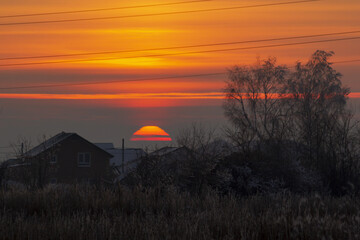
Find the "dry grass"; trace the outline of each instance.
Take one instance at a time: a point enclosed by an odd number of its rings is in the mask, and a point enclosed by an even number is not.
[[[128,190],[122,188],[110,189],[71,187],[65,188],[50,188],[34,191],[20,190],[0,191],[0,239],[162,239],[360,239],[360,202],[358,197],[353,196],[339,198],[314,196],[305,197],[284,195],[268,196],[256,196],[240,198],[229,196],[221,197],[214,193],[209,193],[202,196],[191,196],[185,193],[178,193],[170,189]]]

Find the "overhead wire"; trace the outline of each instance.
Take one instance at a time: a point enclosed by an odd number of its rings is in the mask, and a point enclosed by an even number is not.
[[[360,32],[360,31],[352,31],[348,32],[329,33],[321,34],[278,38],[232,42],[179,46],[164,48],[157,48],[137,50],[126,50],[102,52],[97,52],[73,54],[51,55],[41,56],[2,58],[0,60],[14,60],[40,58],[59,57],[80,56],[131,52],[165,50],[185,48],[226,45],[245,43],[295,39],[336,35],[350,34]],[[325,42],[329,42],[360,39],[360,37],[351,37],[349,38],[331,39],[311,41],[306,42],[288,43],[268,45],[248,47],[225,49],[216,49],[199,51],[163,54],[155,54],[143,56],[137,56],[95,59],[85,59],[43,62],[22,63],[8,64],[2,64],[1,66],[13,66],[28,65],[43,64],[92,61],[109,60],[127,58],[152,57],[169,56],[190,54],[215,52],[253,49],[286,46],[308,44]],[[200,12],[219,11],[236,9],[261,7],[312,2],[321,1],[319,0],[304,0],[302,1],[294,1],[252,5],[227,8],[219,8],[172,12],[122,16],[96,18],[78,19],[71,19],[55,20],[32,22],[4,23],[0,23],[0,25],[39,24],[44,23],[65,22],[95,20],[101,20],[119,18],[157,16],[164,15],[190,13]],[[148,81],[169,79],[198,77],[213,76],[226,74],[226,72],[217,72],[217,73],[182,75],[151,78],[144,78],[140,79],[93,82],[88,82],[64,84],[53,84],[43,85],[21,86],[0,88],[1,90],[32,88],[42,88],[68,86],[83,85],[102,84],[118,82]],[[106,9],[91,9],[74,11],[60,12],[41,13],[17,15],[0,16],[0,18],[11,17],[15,17],[60,14],[110,10],[110,8]],[[210,1],[212,0],[200,0],[198,1],[188,1],[168,3],[160,4],[163,5],[170,5],[190,3]],[[354,59],[333,63],[341,63],[358,62],[360,59]],[[141,6],[136,6],[122,7],[125,8],[136,8],[153,6],[155,5],[143,5]]]
[[[214,72],[212,73],[205,73],[193,74],[179,75],[167,76],[148,78],[129,79],[123,80],[102,81],[88,82],[73,83],[53,84],[46,84],[30,85],[24,86],[4,87],[0,87],[0,90],[5,90],[28,89],[45,88],[62,87],[72,86],[93,85],[106,84],[115,83],[134,82],[149,81],[164,80],[173,79],[192,78],[203,77],[218,76],[227,74],[227,72]],[[360,62],[360,59],[354,59],[350,60],[345,60],[332,62],[332,64],[338,64],[354,62]]]
[[[299,1],[277,2],[275,3],[259,4],[243,6],[224,7],[220,8],[214,8],[202,9],[192,10],[176,11],[170,12],[152,13],[144,14],[124,15],[120,16],[100,17],[82,18],[70,19],[50,20],[36,21],[14,22],[4,23],[0,23],[0,26],[21,25],[56,23],[74,22],[85,21],[105,20],[118,19],[130,18],[145,17],[159,16],[172,15],[182,14],[199,13],[221,11],[233,10],[250,8],[265,7],[285,5],[305,3],[321,1],[322,0],[301,0]]]
[[[243,47],[230,48],[214,49],[207,50],[193,51],[173,53],[156,54],[140,55],[135,56],[113,57],[102,58],[82,59],[61,60],[55,61],[29,62],[21,63],[0,64],[0,67],[21,66],[50,64],[69,63],[83,62],[102,61],[112,60],[127,59],[139,58],[154,57],[162,57],[173,56],[188,55],[205,53],[222,52],[242,50],[246,50],[266,48],[281,47],[287,46],[302,45],[330,42],[353,40],[360,39],[360,35],[355,37],[339,38],[331,39],[317,40],[301,42],[289,43],[274,44],[257,46]]]
[[[130,6],[115,7],[107,8],[101,8],[87,9],[68,11],[47,12],[39,13],[20,14],[10,15],[0,15],[0,19],[3,18],[8,18],[25,17],[42,16],[53,15],[70,14],[81,13],[94,12],[109,11],[127,9],[146,8],[150,7],[165,6],[177,5],[186,4],[197,3],[214,1],[212,0],[195,0],[191,1],[186,1],[172,2],[153,4],[138,5]]]
[[[44,55],[30,56],[10,57],[6,57],[0,58],[0,61],[9,60],[16,60],[31,59],[46,58],[65,57],[84,56],[97,55],[110,54],[125,53],[142,52],[151,51],[170,50],[190,48],[206,47],[228,45],[232,45],[248,43],[268,42],[273,41],[291,40],[295,39],[320,37],[342,35],[360,33],[360,29],[355,31],[336,32],[308,35],[302,35],[286,37],[272,38],[253,40],[248,40],[228,42],[213,43],[205,44],[189,45],[166,47],[154,48],[127,50],[104,51],[94,52],[77,53],[69,54],[62,54]]]
[[[200,74],[182,75],[166,76],[162,77],[146,78],[131,79],[125,80],[114,80],[110,81],[92,82],[69,83],[59,84],[34,85],[23,86],[9,87],[0,87],[0,90],[24,89],[35,88],[43,88],[56,87],[75,86],[99,84],[105,84],[123,82],[131,82],[146,81],[163,80],[172,79],[200,77],[211,76],[223,75],[225,73],[223,72],[217,72],[215,73]]]

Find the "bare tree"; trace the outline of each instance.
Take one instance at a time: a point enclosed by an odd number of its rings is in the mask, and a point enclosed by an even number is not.
[[[356,153],[353,145],[354,141],[354,131],[356,124],[353,120],[352,114],[346,107],[348,96],[350,90],[342,86],[341,78],[341,74],[332,68],[332,63],[328,60],[333,56],[333,52],[317,51],[312,55],[310,60],[305,64],[298,63],[293,74],[288,81],[288,89],[291,96],[288,102],[293,101],[295,107],[293,109],[293,118],[295,125],[297,141],[306,147],[306,151],[303,152],[304,159],[324,176],[332,189],[337,192],[340,185],[344,185],[348,181],[352,181],[350,176],[355,168],[356,164],[354,157]]]
[[[235,67],[229,71],[229,80],[225,89],[226,97],[224,104],[225,114],[233,125],[235,130],[228,129],[228,135],[240,145],[254,146],[254,141],[263,145],[268,142],[272,143],[276,142],[280,143],[289,140],[298,146],[295,150],[294,157],[299,155],[303,161],[323,175],[324,181],[332,185],[331,189],[338,189],[348,181],[357,181],[353,170],[358,168],[358,152],[355,142],[355,130],[357,125],[353,120],[351,112],[346,107],[349,89],[342,86],[340,73],[333,69],[329,60],[334,52],[316,51],[306,64],[297,63],[294,71],[289,71],[285,66],[275,66],[275,59],[269,59],[260,64],[250,67]],[[279,152],[274,159],[280,158],[285,147],[278,144],[276,148],[269,148]]]
[[[33,173],[31,168],[30,167],[30,163],[28,159],[24,154],[30,150],[32,146],[31,141],[32,140],[21,136],[19,136],[16,141],[10,144],[13,150],[16,161],[10,164],[9,167],[8,171],[9,179],[25,184],[28,188],[33,188],[35,184],[33,180]]]
[[[332,52],[316,51],[311,58],[305,65],[298,63],[294,72],[289,80],[287,86],[292,99],[295,103],[293,110],[294,118],[298,133],[299,140],[308,147],[308,159],[318,159],[323,151],[327,151],[326,146],[326,139],[332,139],[331,135],[338,130],[340,118],[347,112],[345,108],[347,97],[349,93],[349,89],[343,87],[340,79],[341,74],[334,70],[331,65],[329,59],[333,54]]]
[[[191,126],[180,130],[177,140],[179,146],[187,150],[182,161],[182,180],[192,192],[201,193],[212,178],[212,172],[225,155],[229,155],[232,150],[227,143],[218,136],[217,128],[206,127],[199,123],[193,123]]]
[[[284,94],[286,79],[288,71],[287,66],[276,66],[276,58],[269,58],[261,63],[259,62],[252,66],[236,66],[229,70],[229,79],[225,91],[226,95],[226,99],[223,106],[227,117],[233,125],[233,129],[228,129],[227,134],[240,146],[248,146],[255,141],[282,140],[286,135],[288,130],[289,120],[288,113],[289,109],[285,108],[284,99],[286,95]]]
[[[26,184],[30,188],[42,188],[48,183],[49,173],[52,171],[56,171],[56,166],[51,165],[50,161],[52,161],[56,155],[57,148],[51,140],[44,135],[37,140],[41,143],[36,147],[31,149],[31,141],[23,137],[18,140],[16,144],[12,144],[16,156],[18,161],[15,170],[13,170],[16,179]]]

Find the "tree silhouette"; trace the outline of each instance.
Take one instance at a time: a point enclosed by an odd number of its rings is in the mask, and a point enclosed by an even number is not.
[[[255,149],[267,152],[266,156],[271,156],[272,161],[282,161],[286,163],[289,159],[280,159],[287,150],[285,146],[295,145],[296,149],[291,149],[293,158],[300,159],[303,163],[317,171],[333,192],[341,193],[346,185],[359,184],[358,170],[359,156],[355,140],[357,127],[352,118],[352,114],[346,107],[349,89],[342,86],[341,74],[332,68],[332,64],[329,60],[333,53],[317,50],[306,64],[297,63],[294,70],[290,70],[285,66],[276,66],[276,58],[270,58],[253,66],[236,66],[229,70],[229,79],[225,88],[226,98],[224,105],[225,114],[232,124],[233,128],[227,130],[228,134],[241,148],[251,152]],[[268,153],[273,150],[273,154]]]
[[[286,136],[289,116],[287,106],[284,102],[284,98],[286,79],[288,74],[288,70],[286,66],[276,66],[276,58],[270,58],[261,63],[259,62],[253,66],[235,66],[229,70],[229,79],[225,90],[226,94],[226,99],[223,106],[225,110],[225,114],[236,129],[236,134],[231,137],[241,146],[248,145],[256,141],[262,141],[281,140]]]

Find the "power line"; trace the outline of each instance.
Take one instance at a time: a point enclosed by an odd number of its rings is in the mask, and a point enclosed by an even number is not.
[[[203,73],[187,75],[177,75],[160,77],[148,78],[144,78],[132,79],[124,80],[102,81],[89,82],[73,83],[56,84],[36,85],[19,86],[13,87],[1,87],[0,90],[9,90],[24,89],[45,88],[59,87],[72,86],[93,85],[104,84],[114,83],[133,82],[147,81],[164,80],[173,79],[192,78],[203,77],[218,76],[227,74],[227,72],[215,72],[213,73]],[[354,59],[350,60],[347,60],[332,62],[334,64],[338,64],[354,62],[360,62],[360,59]]]
[[[172,2],[164,3],[152,4],[142,5],[128,6],[120,7],[104,8],[84,9],[83,10],[65,11],[52,12],[36,13],[24,14],[10,15],[6,15],[0,16],[0,18],[9,18],[24,17],[41,16],[52,15],[69,14],[80,13],[93,12],[108,11],[126,9],[144,8],[160,6],[167,6],[174,5],[187,4],[205,2],[209,2],[214,0],[195,0],[193,1],[188,1]]]
[[[91,82],[72,83],[58,84],[37,85],[20,86],[14,87],[4,87],[0,88],[0,90],[24,89],[37,88],[61,87],[68,86],[75,86],[88,85],[107,84],[111,83],[128,82],[148,81],[159,80],[173,79],[188,78],[197,77],[216,76],[226,74],[223,72],[217,72],[215,73],[200,74],[184,75],[167,76],[163,77],[147,78],[142,78],[127,80],[115,80],[111,81]]]
[[[305,38],[309,38],[329,36],[342,35],[360,33],[360,29],[356,31],[338,32],[328,33],[309,35],[304,35],[288,37],[274,38],[263,39],[255,40],[250,40],[230,42],[225,42],[205,44],[192,45],[178,46],[169,47],[155,48],[142,49],[132,50],[122,50],[112,51],[92,52],[69,54],[46,55],[34,56],[10,57],[0,58],[0,61],[9,60],[35,59],[40,58],[49,58],[62,57],[85,56],[94,55],[111,54],[124,53],[141,52],[148,51],[169,50],[189,48],[206,47],[226,45],[231,45],[247,43],[267,42],[274,41],[289,40]]]
[[[107,20],[114,19],[132,18],[139,17],[161,16],[170,15],[183,14],[196,13],[207,12],[220,11],[240,9],[251,8],[264,7],[284,5],[304,3],[322,1],[320,0],[303,0],[299,1],[279,2],[276,3],[262,4],[253,5],[228,7],[219,8],[201,9],[197,10],[177,11],[172,12],[152,13],[146,14],[126,15],[122,16],[102,17],[83,18],[71,19],[52,20],[38,21],[16,22],[4,23],[0,23],[0,26],[19,25],[39,24],[52,23],[76,22],[81,21]]]
[[[68,60],[50,61],[36,62],[18,63],[4,64],[0,64],[0,67],[17,66],[39,65],[48,64],[71,63],[80,62],[103,61],[109,60],[128,59],[136,58],[157,57],[176,56],[183,55],[207,53],[218,52],[224,52],[228,51],[245,50],[255,49],[268,48],[279,47],[299,45],[303,45],[319,43],[340,41],[353,40],[360,39],[360,35],[356,37],[352,37],[332,39],[318,40],[303,42],[287,43],[277,44],[246,47],[228,48],[207,50],[195,51],[175,53],[157,54],[141,55],[136,56],[118,57],[104,58],[82,59]]]

